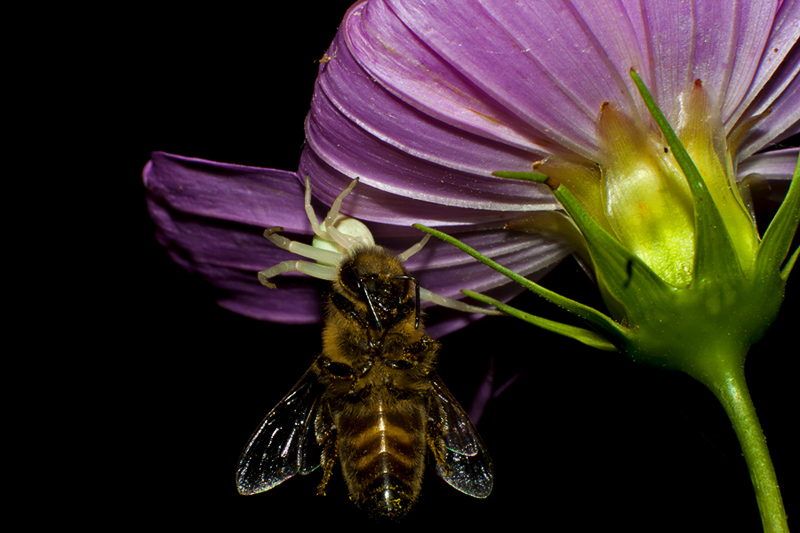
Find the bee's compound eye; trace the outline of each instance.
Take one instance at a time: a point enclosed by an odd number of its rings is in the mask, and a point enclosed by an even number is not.
[[[339,275],[341,284],[352,292],[356,294],[360,293],[360,288],[362,284],[361,280],[352,263],[347,263],[340,268]]]
[[[404,359],[400,359],[388,362],[389,366],[394,369],[401,370],[406,370],[411,368],[415,365],[411,361]]]
[[[342,378],[348,378],[354,376],[354,369],[350,366],[346,364],[342,363],[328,361],[325,365],[325,370],[334,376]]]

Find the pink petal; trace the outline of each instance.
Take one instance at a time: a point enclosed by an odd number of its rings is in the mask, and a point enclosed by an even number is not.
[[[308,146],[304,153],[300,172],[319,178],[321,195],[331,199],[354,177],[360,177],[363,184],[389,194],[371,193],[370,198],[388,200],[377,204],[364,203],[366,208],[355,207],[353,213],[360,218],[396,223],[421,222],[436,225],[509,218],[501,212],[556,208],[550,193],[540,188],[491,177],[490,173],[499,168],[530,170],[530,163],[538,157],[508,145],[462,131],[422,113],[375,84],[354,60],[346,47],[337,40],[328,54],[336,56],[326,66],[320,78],[306,127]],[[449,209],[440,210],[438,206],[453,206],[497,213],[482,213]],[[366,189],[357,190],[354,197],[366,195]],[[379,209],[366,210],[369,205]]]
[[[294,173],[219,163],[155,152],[143,175],[148,194],[148,206],[158,229],[157,237],[177,263],[211,283],[217,289],[217,301],[224,307],[250,317],[285,323],[310,323],[321,321],[320,291],[326,284],[298,273],[283,275],[275,280],[278,289],[268,289],[258,282],[256,273],[279,262],[300,257],[276,247],[262,237],[265,227],[284,226],[287,238],[310,242],[311,229],[304,210],[304,188]],[[504,277],[442,241],[432,239],[424,249],[409,260],[407,266],[425,288],[445,296],[462,299],[461,289],[467,288],[488,293],[506,301],[522,290]],[[454,227],[454,233],[468,244],[480,249],[489,256],[525,275],[540,276],[570,252],[566,246],[536,236],[505,231],[501,219],[488,224]],[[420,240],[424,235],[413,227],[369,223],[377,242],[398,254]],[[433,333],[444,334],[477,319],[470,315],[436,312],[430,322]],[[329,207],[316,201],[319,219]],[[346,201],[342,212],[348,213],[350,205]]]
[[[530,5],[505,3],[466,4],[454,1],[427,3],[394,2],[386,0],[391,8],[415,36],[431,49],[426,54],[453,67],[484,93],[482,100],[496,103],[555,145],[550,151],[570,150],[588,156],[595,152],[594,123],[602,102],[616,96],[627,96],[626,83],[616,70],[610,67],[609,59],[578,13],[569,4],[539,3]],[[369,70],[377,69],[385,63],[384,55],[375,57],[356,57]],[[397,89],[408,93],[416,87],[403,85],[387,76],[379,78],[385,83],[394,83]],[[440,70],[432,68],[426,76],[436,78]],[[394,45],[402,39],[389,36],[389,44]],[[431,95],[433,107],[441,99]],[[430,91],[419,95],[420,101],[429,95]],[[382,33],[373,39],[384,39]],[[451,92],[460,91],[461,84]]]
[[[798,160],[799,148],[787,148],[789,149],[776,150],[755,155],[748,158],[738,165],[737,172],[740,179],[752,174],[757,174],[770,181],[787,181],[791,179],[793,172]]]
[[[766,43],[760,48],[744,49],[740,53],[745,54],[758,55],[759,62],[755,74],[750,81],[747,94],[742,98],[739,107],[727,121],[729,123],[742,117],[760,113],[766,110],[787,88],[790,83],[797,84],[796,78],[800,65],[800,53],[795,45],[800,37],[800,2],[783,2],[775,17]],[[793,104],[787,102],[787,111],[796,110],[800,106],[795,99]]]
[[[303,188],[294,173],[217,163],[155,152],[143,172],[149,210],[157,228],[157,238],[176,262],[188,270],[199,275],[218,289],[217,300],[220,305],[239,313],[256,318],[291,323],[306,323],[320,321],[321,313],[316,289],[306,281],[300,284],[288,282],[284,294],[269,290],[258,282],[256,273],[260,270],[296,256],[273,246],[261,236],[264,228],[277,225],[286,227],[289,232],[310,233],[310,227],[303,211]]]

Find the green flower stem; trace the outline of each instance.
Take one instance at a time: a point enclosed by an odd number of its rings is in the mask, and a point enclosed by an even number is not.
[[[734,365],[726,371],[720,370],[719,374],[702,381],[716,396],[725,410],[737,435],[749,472],[754,489],[765,533],[789,533],[788,523],[776,475],[764,435],[745,381],[743,365]]]

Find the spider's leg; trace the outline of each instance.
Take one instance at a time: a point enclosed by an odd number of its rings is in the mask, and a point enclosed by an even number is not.
[[[310,178],[306,175],[305,182],[305,187],[304,206],[307,217],[312,227],[314,234],[324,239],[328,240],[328,234],[321,228],[311,204],[311,189]]]
[[[289,239],[276,233],[284,229],[280,227],[265,228],[263,235],[274,244],[278,247],[306,258],[312,259],[321,263],[332,265],[339,264],[343,256],[337,252],[326,250],[295,241]]]
[[[324,222],[327,227],[331,227],[339,213],[344,198],[349,195],[360,179],[357,176],[339,195],[332,204]]]
[[[432,234],[426,234],[421,241],[412,246],[408,249],[397,256],[398,259],[402,262],[404,262],[423,248],[430,238]]]
[[[337,271],[336,267],[328,266],[301,260],[288,260],[280,263],[258,273],[258,279],[264,285],[270,288],[277,288],[274,284],[270,282],[270,278],[286,273],[296,271],[303,273],[316,278],[323,279],[331,281],[335,279]]]

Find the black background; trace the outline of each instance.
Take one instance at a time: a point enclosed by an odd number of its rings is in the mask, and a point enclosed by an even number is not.
[[[81,402],[72,429],[82,450],[72,475],[92,480],[74,513],[115,529],[119,524],[185,529],[202,526],[225,530],[319,528],[341,523],[358,530],[374,526],[349,501],[337,472],[325,498],[314,495],[319,473],[292,479],[265,494],[245,498],[236,493],[234,478],[238,454],[262,418],[299,378],[319,349],[319,326],[291,327],[252,321],[216,307],[206,286],[174,264],[155,240],[139,173],[154,149],[224,162],[295,170],[303,141],[303,122],[311,97],[317,67],[350,1],[286,5],[271,14],[223,5],[184,12],[155,9],[135,16],[136,29],[117,36],[112,28],[85,42],[87,51],[112,53],[93,67],[94,92],[104,95],[96,142],[100,155],[91,160],[79,156],[73,167],[102,169],[102,175],[87,172],[90,188],[104,198],[95,220],[108,255],[94,268],[97,310],[84,326],[91,335],[80,360],[64,366],[80,375],[71,391]],[[495,461],[495,492],[483,502],[461,495],[429,472],[420,501],[401,526],[488,527],[512,524],[565,532],[605,526],[617,531],[759,531],[760,523],[751,485],[733,430],[712,394],[685,376],[631,365],[623,356],[600,352],[504,318],[490,318],[444,338],[439,371],[455,396],[467,406],[492,357],[499,381],[521,372],[518,381],[490,405],[478,427]],[[748,357],[747,378],[771,449],[789,514],[799,514],[796,451],[799,447],[796,409],[798,287],[792,278],[781,317]],[[545,280],[545,286],[600,307],[591,284],[570,258]],[[565,319],[536,297],[523,296],[516,305],[536,314]]]

